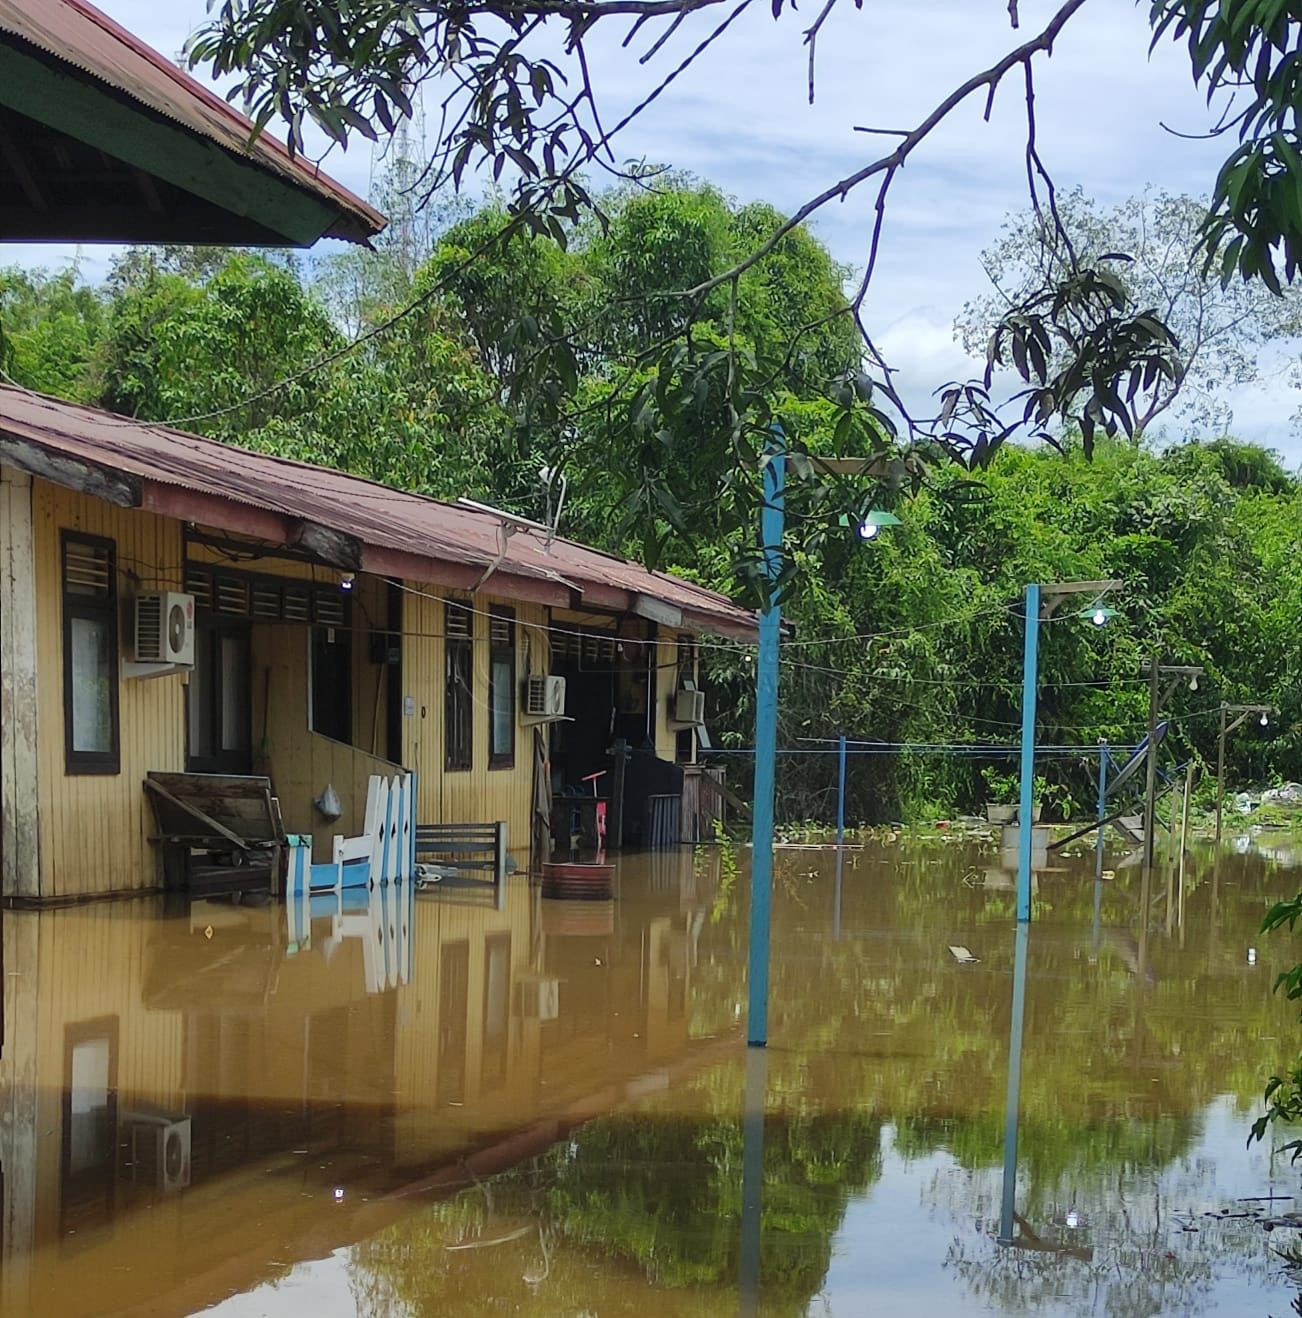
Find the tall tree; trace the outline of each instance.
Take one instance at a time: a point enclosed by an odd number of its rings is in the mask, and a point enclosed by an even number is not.
[[[279,115],[297,147],[310,120],[336,141],[384,135],[413,114],[416,91],[427,84],[440,105],[423,184],[431,197],[481,172],[506,182],[508,201],[498,241],[525,230],[561,240],[581,214],[602,211],[583,171],[626,173],[615,153],[621,132],[652,102],[671,95],[678,75],[710,49],[727,45],[751,0],[485,0],[469,6],[444,0],[352,0],[346,18],[315,0],[225,0],[191,46],[192,59],[236,80],[231,95],[245,97],[260,127]],[[660,428],[670,445],[695,444],[720,475],[738,465],[772,423],[772,400],[762,388],[730,389],[739,376],[736,343],[696,350],[695,323],[712,318],[715,293],[736,302],[741,278],[819,210],[862,189],[874,199],[876,219],[864,255],[864,274],[838,308],[864,334],[866,366],[856,405],[890,399],[907,441],[924,456],[937,450],[976,464],[987,461],[1012,434],[1075,425],[1088,452],[1095,433],[1128,432],[1180,373],[1177,339],[1150,307],[1136,304],[1107,263],[1092,264],[1079,254],[1006,314],[993,340],[992,366],[1009,364],[1028,386],[1011,416],[992,404],[987,380],[941,389],[937,416],[914,417],[894,392],[889,366],[874,349],[864,314],[894,182],[940,126],[969,102],[990,104],[1008,79],[1018,83],[1025,106],[1024,158],[1029,200],[1047,225],[1059,224],[1036,122],[1035,71],[1057,44],[1071,40],[1073,19],[1094,0],[1059,0],[1037,32],[1022,34],[1017,0],[1006,7],[1013,32],[1002,55],[938,96],[933,108],[912,125],[876,124],[860,164],[787,215],[761,223],[727,266],[658,294],[640,315],[673,325],[690,370],[724,380],[734,424],[709,436],[678,430],[671,415]],[[1295,204],[1302,168],[1297,141],[1302,85],[1293,75],[1296,17],[1289,5],[1247,0],[1151,0],[1152,39],[1185,44],[1194,80],[1211,98],[1234,97],[1218,128],[1239,138],[1214,184],[1202,245],[1222,270],[1278,288],[1302,256],[1302,213]],[[614,80],[625,58],[659,69],[659,81],[636,107],[617,121],[604,113],[589,59],[598,32],[624,38],[601,46],[603,77]],[[818,41],[837,0],[828,0],[810,20],[795,18],[795,5],[773,0],[774,22],[794,23],[809,51],[809,93],[814,95]],[[691,15],[699,41],[682,57],[670,39]],[[760,496],[754,479],[746,486],[752,509]],[[797,354],[806,326],[788,348]]]
[[[1149,308],[1173,331],[1180,346],[1171,375],[1162,374],[1134,407],[1132,431],[1136,439],[1165,414],[1183,438],[1224,435],[1234,420],[1226,390],[1263,381],[1266,371],[1260,354],[1267,345],[1302,332],[1302,298],[1291,286],[1278,295],[1260,281],[1222,280],[1220,270],[1208,268],[1202,248],[1208,212],[1198,201],[1151,190],[1107,210],[1077,188],[1058,199],[1056,225],[1034,210],[1008,219],[998,241],[981,255],[994,291],[965,305],[956,325],[966,350],[982,358],[1008,309],[1023,304],[1039,289],[1064,279],[1075,262],[1109,267],[1133,305]],[[1057,370],[1067,365],[1061,343],[1052,354]]]

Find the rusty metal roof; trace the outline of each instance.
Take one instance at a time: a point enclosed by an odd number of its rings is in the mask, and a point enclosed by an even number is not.
[[[543,532],[509,522],[506,517],[398,490],[335,470],[256,452],[8,386],[0,386],[0,461],[116,503],[282,544],[299,544],[338,566],[456,589],[483,589],[498,595],[564,607],[632,612],[691,629],[747,638],[755,635],[755,615],[712,590],[557,536],[548,547]]]
[[[337,218],[324,235],[362,242],[382,230],[387,222],[381,214],[308,161],[265,133],[252,140],[252,123],[217,95],[85,0],[0,0],[0,32],[21,38],[39,50],[87,74],[105,86],[232,153],[304,189],[329,206]]]

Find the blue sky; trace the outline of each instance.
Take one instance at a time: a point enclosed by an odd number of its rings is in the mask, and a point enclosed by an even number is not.
[[[626,131],[617,154],[690,169],[741,200],[764,199],[787,211],[881,152],[889,139],[854,132],[855,125],[910,127],[954,86],[1034,31],[1057,6],[1045,0],[1020,0],[1021,34],[1010,32],[1006,0],[863,0],[862,10],[842,0],[820,34],[815,103],[807,104],[805,48],[800,37],[818,6],[773,21],[767,3],[752,6],[725,38]],[[866,317],[911,396],[924,403],[927,390],[974,369],[952,339],[951,324],[965,302],[986,289],[978,255],[1025,196],[1021,83],[1015,76],[1003,87],[988,125],[977,97],[921,147],[893,192],[882,254]],[[1066,28],[1051,59],[1038,64],[1037,97],[1040,150],[1060,187],[1080,186],[1103,202],[1117,202],[1150,186],[1205,196],[1229,143],[1184,140],[1160,125],[1195,133],[1210,122],[1183,51],[1167,42],[1149,58],[1148,0],[1091,0]],[[655,64],[643,69],[612,38],[590,48],[595,79],[608,124],[637,102],[657,74],[682,57],[719,18],[711,13],[684,23]],[[205,0],[99,0],[102,9],[170,56],[205,18]],[[1280,448],[1294,464],[1302,459],[1291,417],[1301,400],[1282,382],[1233,397],[1236,432]],[[866,256],[872,196],[868,192],[824,209],[813,226],[839,260],[861,266]],[[326,169],[357,192],[366,193],[373,166],[371,145],[360,141],[350,151],[330,153]],[[70,257],[66,249],[23,248],[22,261],[57,265]],[[82,262],[92,276],[107,254],[86,249]]]

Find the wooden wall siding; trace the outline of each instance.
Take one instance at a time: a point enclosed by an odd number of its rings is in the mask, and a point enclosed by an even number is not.
[[[0,1063],[0,1093],[3,1097],[4,1143],[14,1156],[5,1158],[5,1245],[12,1227],[19,1240],[48,1241],[58,1233],[63,1111],[61,1092],[65,1077],[67,1028],[99,1019],[113,1019],[117,1028],[118,1115],[140,1109],[180,1112],[184,1107],[181,1068],[183,1029],[181,1013],[149,1010],[143,1000],[150,939],[160,926],[133,903],[7,913],[2,925],[8,988],[5,997],[7,1045]]]
[[[38,896],[40,887],[38,767],[38,660],[36,644],[36,596],[31,477],[8,467],[0,467],[0,866],[2,891],[7,895]]]
[[[546,673],[549,666],[545,608],[479,595],[473,599],[473,690],[474,700],[472,769],[464,771],[445,772],[444,715],[445,666],[444,609],[437,585],[419,585],[419,592],[404,595],[403,694],[411,699],[412,715],[404,717],[404,763],[419,772],[419,822],[508,822],[508,844],[513,851],[527,850],[533,779],[533,735],[530,727],[517,721],[514,768],[488,768],[488,607],[496,602],[510,605],[516,610],[517,684],[530,672]]]
[[[120,772],[110,775],[65,775],[60,532],[66,529],[111,538],[116,544],[123,658],[130,652],[130,598],[138,590],[181,588],[181,523],[140,511],[128,510],[36,480],[33,487],[34,533],[38,609],[39,781],[41,801],[41,895],[90,894],[156,885],[157,860],[147,839],[153,827],[141,784],[148,770],[182,771],[185,753],[184,690],[181,674],[120,682]]]

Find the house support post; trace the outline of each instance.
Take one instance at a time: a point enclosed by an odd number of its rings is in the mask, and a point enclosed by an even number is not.
[[[35,556],[31,476],[9,467],[0,467],[0,871],[4,896],[40,897],[41,893],[39,841],[38,732]]]

